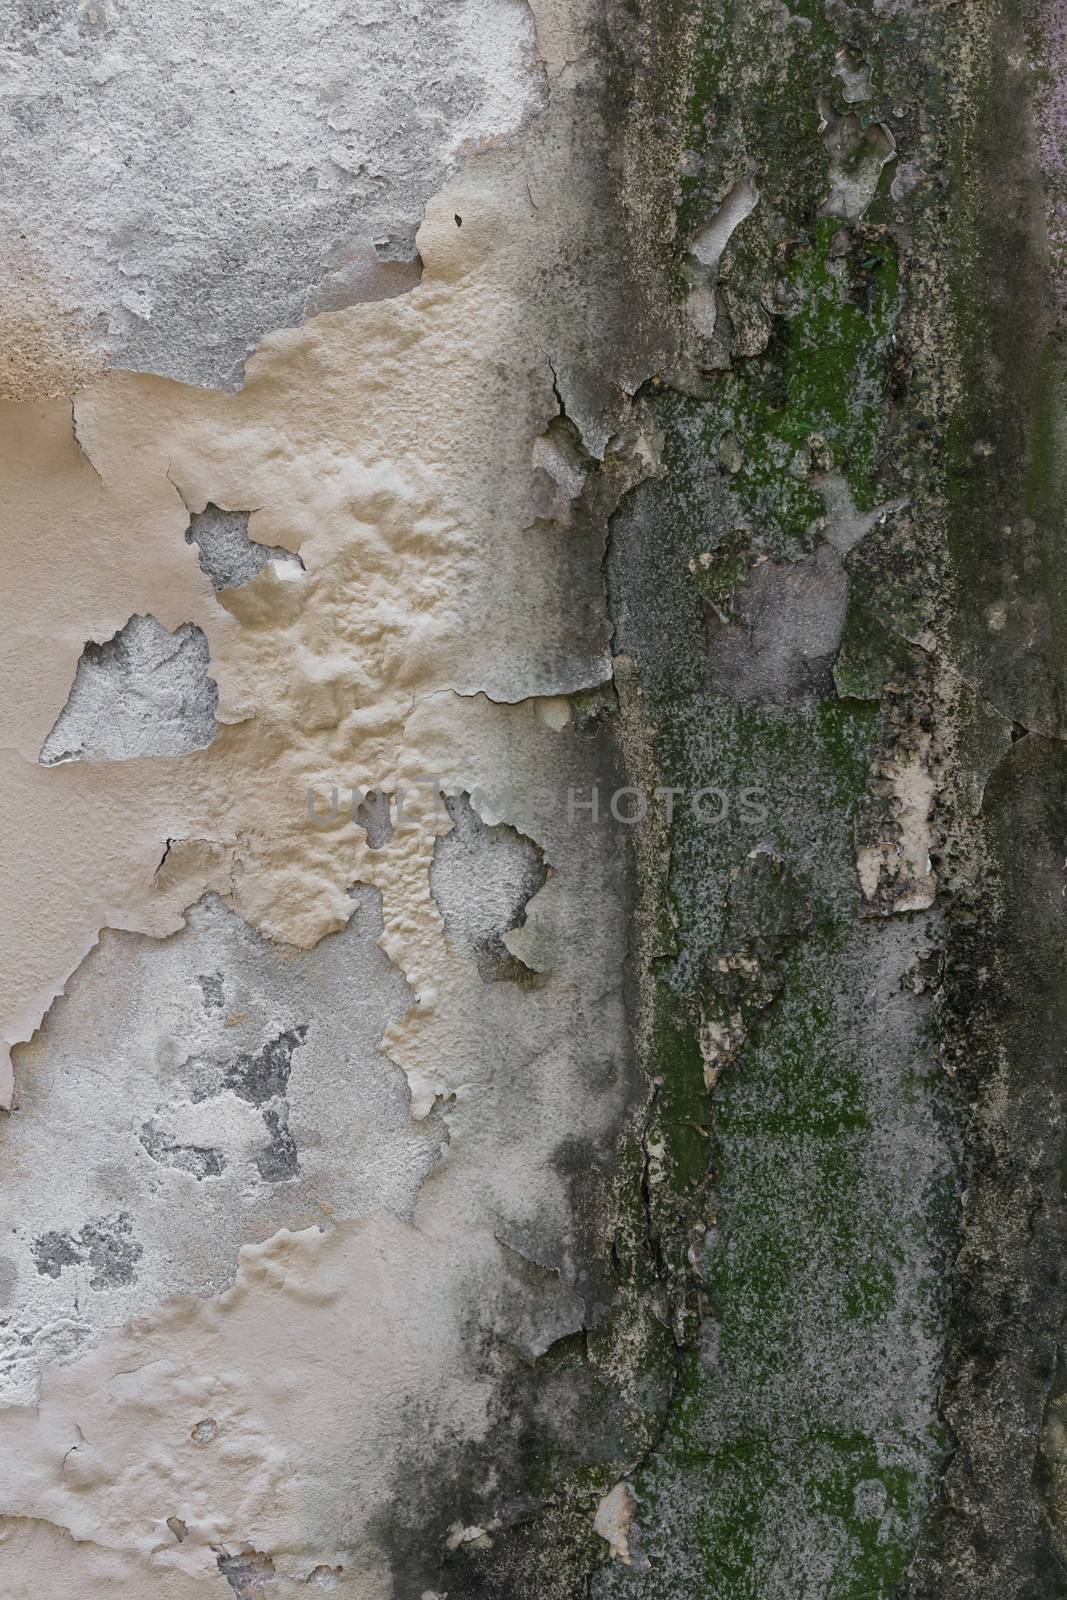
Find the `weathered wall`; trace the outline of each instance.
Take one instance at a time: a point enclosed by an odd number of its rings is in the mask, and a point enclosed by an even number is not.
[[[3,1184],[7,1205],[0,1255],[0,1510],[6,1593],[282,1597],[318,1587],[364,1599],[859,1600],[1067,1595],[1063,1097],[1064,722],[1061,383],[1064,132],[1062,19],[1002,3],[504,0],[245,7],[61,2],[19,6],[4,26],[3,480],[9,597],[4,632]]]

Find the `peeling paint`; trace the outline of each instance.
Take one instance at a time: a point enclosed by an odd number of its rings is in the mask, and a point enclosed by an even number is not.
[[[1057,25],[988,4],[922,8],[720,0],[602,10],[579,0],[339,0],[323,5],[21,4],[4,23],[8,241],[0,259],[0,490],[13,537],[2,658],[4,705],[3,1164],[10,1216],[0,1254],[0,1540],[14,1600],[56,1593],[281,1600],[321,1589],[361,1600],[796,1600],[1018,1600],[1054,1589],[1063,1540],[1062,856],[1061,423]],[[634,826],[593,796],[655,795]],[[695,792],[732,798],[715,819],[685,801]]]

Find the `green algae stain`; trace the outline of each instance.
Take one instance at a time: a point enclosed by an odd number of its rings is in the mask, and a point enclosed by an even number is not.
[[[686,146],[694,151],[708,151],[709,133],[714,135],[716,150],[737,162],[743,146],[734,98],[738,79],[744,79],[752,101],[743,143],[744,155],[757,165],[766,194],[791,224],[809,213],[823,193],[825,166],[819,138],[818,95],[833,89],[834,48],[839,40],[820,0],[800,0],[789,8],[755,0],[706,0],[700,11],[688,66],[688,93],[683,119]],[[722,191],[721,172],[682,173],[679,184],[678,222],[683,235],[694,232],[711,214],[716,189]],[[693,8],[680,5],[673,24],[684,32]],[[768,46],[775,51],[775,73],[765,72]]]
[[[1024,486],[1025,504],[1028,515],[1062,530],[1064,520],[1063,465],[1067,451],[1064,422],[1067,387],[1062,354],[1058,341],[1047,337],[1034,364],[1028,458]]]
[[[807,1443],[817,1466],[804,1479],[805,1494],[813,1512],[832,1518],[837,1526],[848,1530],[848,1560],[841,1565],[829,1593],[833,1600],[866,1600],[889,1593],[905,1573],[910,1555],[911,1532],[922,1503],[916,1494],[916,1476],[898,1465],[888,1465],[873,1442],[861,1433],[829,1432],[813,1436]]]
[[[673,1087],[662,1103],[662,1128],[679,1149],[669,1166],[676,1189],[699,1195],[708,1226],[699,1263],[706,1312],[697,1338],[679,1353],[674,1397],[664,1438],[636,1479],[646,1571],[607,1569],[596,1578],[594,1596],[674,1600],[889,1600],[904,1573],[944,1443],[934,1436],[934,1410],[903,1417],[891,1382],[883,1394],[876,1372],[885,1349],[914,1349],[916,1363],[941,1332],[934,1273],[919,1270],[929,1241],[916,1236],[913,1206],[893,1183],[897,1154],[878,1145],[925,1115],[938,1082],[912,1058],[887,1086],[872,1079],[847,1001],[863,968],[856,944],[878,936],[858,927],[850,822],[864,792],[878,721],[872,704],[833,700],[796,708],[743,708],[705,695],[661,708],[665,781],[760,782],[769,801],[766,820],[755,830],[733,819],[710,831],[682,807],[676,818],[670,880],[679,955],[663,969],[664,1016],[685,1017],[726,934],[724,910],[730,871],[758,840],[770,841],[803,875],[817,916],[785,956],[779,996],[753,1021],[744,1051],[706,1098],[693,1035],[663,1035],[653,1067]]]
[[[780,1558],[792,1556],[797,1571],[805,1558],[818,1571],[819,1557],[788,1510],[802,1508],[820,1544],[823,1572],[818,1587],[799,1578],[794,1594],[808,1597],[818,1594],[829,1600],[869,1600],[888,1595],[907,1567],[908,1546],[901,1534],[914,1518],[914,1481],[907,1471],[882,1461],[875,1446],[863,1434],[831,1430],[815,1430],[798,1438],[786,1453],[778,1440],[766,1435],[716,1451],[705,1466],[712,1495],[700,1517],[698,1534],[702,1587],[689,1593],[741,1600],[766,1600],[768,1593],[777,1593],[776,1575]],[[761,1531],[769,1520],[776,1529],[776,1540],[769,1546]]]
[[[834,868],[809,874],[809,892],[817,923],[826,929],[830,945],[846,927],[856,894],[851,855],[844,855],[843,835],[850,850],[849,819],[864,789],[877,730],[877,708],[861,702],[823,701],[799,710],[741,705],[707,694],[690,696],[659,708],[663,782],[690,790],[699,785],[719,788],[732,799],[722,824],[704,824],[684,802],[676,808],[669,885],[682,951],[672,969],[671,983],[682,992],[695,993],[703,979],[703,966],[724,938],[724,909],[730,872],[756,844],[766,842],[800,865],[819,862],[836,845]],[[747,810],[738,798],[748,790],[763,815]]]
[[[845,1376],[890,1338],[903,1220],[868,1177],[872,1117],[859,1076],[834,1039],[824,993],[839,977],[820,948],[798,957],[779,1006],[738,1068],[728,1071],[715,1096],[711,1166],[717,1180],[708,1204],[717,1207],[703,1258],[708,1309],[700,1347],[685,1353],[667,1435],[637,1483],[649,1570],[639,1581],[616,1576],[606,1593],[692,1600],[773,1600],[803,1593],[824,1600],[888,1600],[905,1568],[938,1446],[872,1403],[868,1432],[858,1425]]]
[[[708,1141],[710,1134],[710,1109],[704,1079],[703,1063],[693,1019],[666,986],[659,985],[657,1011],[651,1055],[659,1091],[656,1122],[670,1135],[664,1151],[662,1173],[671,1194],[683,1199],[699,1191],[706,1181],[708,1169]]]

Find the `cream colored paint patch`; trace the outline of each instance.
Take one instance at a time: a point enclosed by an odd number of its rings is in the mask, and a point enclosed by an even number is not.
[[[278,1234],[264,1246],[244,1248],[235,1288],[215,1302],[177,1301],[151,1324],[135,1323],[81,1364],[52,1372],[38,1406],[4,1414],[0,1495],[9,1515],[47,1520],[79,1539],[139,1555],[166,1581],[217,1579],[217,1555],[250,1546],[269,1553],[277,1571],[296,1584],[321,1565],[346,1568],[345,1591],[362,1597],[390,1591],[374,1542],[340,1551],[330,1532],[346,1525],[345,1502],[387,1483],[407,1439],[403,1420],[410,1394],[432,1394],[435,1417],[473,1439],[484,1430],[487,1388],[465,1380],[463,1353],[454,1319],[427,1317],[425,1308],[449,1302],[454,1262],[444,1240],[383,1220],[345,1229]],[[180,1544],[167,1526],[173,1516],[188,1529]]]
[[[913,747],[882,761],[877,772],[889,791],[892,822],[873,843],[859,843],[856,852],[857,874],[865,903],[879,914],[899,913],[929,909],[937,895],[937,879],[930,862],[933,839],[931,820],[936,793],[935,777],[930,769],[931,739],[921,734]]]
[[[613,1557],[628,1565],[633,1565],[629,1546],[630,1528],[637,1505],[636,1497],[629,1483],[622,1479],[599,1501],[594,1517],[594,1528],[598,1535],[608,1543]]]
[[[267,340],[240,395],[226,396],[132,375],[113,375],[76,398],[77,443],[67,406],[11,407],[4,497],[21,535],[15,602],[3,665],[10,686],[5,829],[21,845],[13,860],[3,973],[8,1043],[25,1038],[104,924],[165,933],[209,880],[195,876],[161,890],[154,875],[168,838],[204,839],[232,854],[227,899],[266,933],[304,946],[344,924],[346,886],[357,877],[383,889],[387,944],[427,1008],[440,978],[440,925],[425,885],[433,832],[414,817],[385,864],[370,866],[358,839],[341,852],[306,820],[308,785],[408,783],[432,770],[405,727],[420,699],[447,689],[507,700],[586,687],[609,676],[605,627],[568,612],[550,561],[552,534],[534,535],[535,443],[555,409],[550,377],[518,291],[533,224],[526,196],[474,181],[433,203],[420,235],[424,283],[404,299],[353,308]],[[190,758],[38,771],[35,757],[64,703],[84,641],[108,639],[134,612],[149,612],[170,629],[190,620],[206,631],[225,729],[209,750]],[[295,583],[264,572],[248,592],[217,601],[184,536],[189,511],[208,502],[252,510],[250,537],[301,552],[307,576]],[[589,551],[590,594],[599,586],[597,551]]]
[[[0,1519],[0,1562],[4,1564],[6,1593],[13,1600],[41,1600],[41,1572],[48,1572],[51,1589],[57,1594],[76,1594],[83,1600],[144,1600],[144,1570],[137,1557],[75,1540],[64,1530],[42,1519],[4,1517]],[[217,1576],[191,1578],[178,1571],[157,1571],[153,1577],[152,1600],[219,1600],[220,1590]]]

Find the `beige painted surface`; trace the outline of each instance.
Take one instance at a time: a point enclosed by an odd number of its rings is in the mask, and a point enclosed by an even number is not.
[[[354,305],[266,336],[231,394],[116,369],[85,383],[72,363],[58,398],[5,401],[0,496],[13,543],[2,663],[8,719],[3,736],[4,921],[0,994],[15,1070],[3,1093],[11,1228],[6,1333],[36,1354],[14,1364],[0,1431],[8,1594],[33,1596],[40,1562],[77,1592],[190,1596],[220,1592],[220,1556],[269,1551],[278,1594],[313,1580],[369,1600],[391,1593],[375,1518],[395,1511],[407,1473],[485,1433],[494,1387],[516,1353],[529,1358],[581,1326],[580,1247],[559,1149],[567,1139],[609,1140],[627,1099],[621,989],[626,907],[617,841],[566,821],[565,790],[597,781],[595,749],[572,719],[566,697],[611,679],[600,548],[567,525],[580,478],[543,440],[563,396],[589,452],[617,454],[619,484],[655,468],[655,450],[638,432],[613,445],[640,374],[612,371],[610,323],[589,300],[611,295],[615,266],[606,256],[564,305],[557,288],[588,228],[602,174],[586,145],[578,101],[585,19],[565,4],[535,8],[550,104],[523,134],[468,159],[428,205],[417,236],[422,282],[397,298]],[[136,1135],[145,1076],[180,1056],[166,994],[153,998],[151,945],[116,946],[103,929],[172,940],[205,894],[216,896],[289,963],[348,925],[357,884],[380,894],[382,951],[409,986],[406,1011],[382,1014],[380,1054],[410,1093],[409,1119],[430,1121],[438,1153],[398,1184],[368,1169],[330,1200],[242,1191],[240,1262],[225,1229],[198,1248],[182,1298],[168,1299],[168,1240],[213,1179],[148,1168]],[[204,630],[221,728],[208,748],[183,756],[39,763],[40,750],[66,702],[85,643],[109,641],[136,614]],[[529,980],[488,983],[447,936],[428,879],[436,841],[451,825],[425,776],[450,793],[486,791],[485,820],[510,824],[542,852],[549,878],[506,940]],[[141,1256],[129,1278],[96,1289],[83,1262],[36,1270],[41,1239],[76,1234],[60,1171],[34,1170],[34,1118],[43,1147],[128,1221]],[[304,569],[270,564],[250,586],[214,593],[184,530],[207,503],[250,513],[249,537],[299,553]],[[309,787],[324,801],[334,785],[406,790],[404,821],[379,851],[345,815],[327,829],[308,818]],[[96,996],[129,963],[129,1050],[122,1072]],[[80,1055],[62,1016],[93,963]],[[102,1114],[69,1115],[68,1075],[81,1073]],[[160,1111],[193,1125],[196,1109],[179,1086]],[[559,804],[547,813],[531,797],[547,783]],[[314,1138],[329,1140],[329,1105],[318,1109]]]

